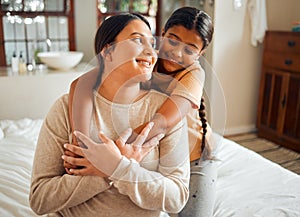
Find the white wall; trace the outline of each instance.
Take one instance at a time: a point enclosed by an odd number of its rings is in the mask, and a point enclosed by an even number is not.
[[[84,52],[84,56],[82,60],[83,62],[87,62],[91,61],[94,56],[94,37],[96,33],[97,27],[97,17],[96,0],[90,0],[86,1],[80,0],[75,0],[75,19],[76,27],[75,25],[76,38],[76,42],[77,50]]]
[[[267,8],[268,12],[267,17],[269,24],[269,29],[272,30],[283,30],[290,31],[292,27],[292,22],[295,21],[300,21],[300,1],[298,0],[266,0]]]
[[[0,94],[0,120],[7,119],[12,119],[16,120],[22,118],[44,118],[48,112],[50,108],[59,97],[68,92],[71,82],[82,74],[81,70],[77,72],[74,71],[70,72],[54,72],[47,74],[35,75],[13,76],[0,76],[0,92],[3,94]]]
[[[233,0],[215,0],[215,30],[213,50],[213,57],[212,64],[219,78],[224,91],[224,95],[226,100],[226,120],[225,134],[232,134],[248,132],[255,130],[256,116],[261,64],[263,46],[253,47],[250,43],[250,32],[251,34],[250,21],[247,6],[248,0],[242,0],[243,4],[242,8],[235,12],[232,5]],[[300,13],[299,15],[300,4],[300,0],[266,0],[268,25],[270,30],[290,30],[292,20],[300,20]],[[213,114],[218,113],[219,116],[223,111],[218,110],[219,106],[214,106]]]

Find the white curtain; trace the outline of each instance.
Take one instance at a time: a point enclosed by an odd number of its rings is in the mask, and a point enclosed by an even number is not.
[[[267,18],[266,5],[266,1],[264,0],[248,0],[248,10],[250,15],[251,27],[251,43],[254,47],[258,45],[258,43],[262,43],[267,29]]]

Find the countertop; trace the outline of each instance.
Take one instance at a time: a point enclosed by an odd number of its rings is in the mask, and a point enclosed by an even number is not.
[[[12,72],[12,71],[11,67],[0,67],[0,78],[3,77],[16,77],[23,76],[21,77],[28,76],[35,76],[57,74],[76,73],[84,73],[90,70],[93,66],[83,62],[81,63],[80,63],[75,67],[70,69],[64,70],[57,70],[45,67],[45,65],[42,66],[44,67],[37,67],[37,70],[27,71],[27,73],[23,75],[18,75],[20,74],[14,75]]]

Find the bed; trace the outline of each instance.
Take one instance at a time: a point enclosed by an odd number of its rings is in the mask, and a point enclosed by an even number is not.
[[[260,216],[265,217],[282,217],[286,216],[293,217],[300,217],[300,176],[289,171],[228,139],[223,138],[220,147],[218,171],[217,190],[217,198],[214,213],[214,217],[256,217]],[[0,150],[1,154],[0,171],[0,216],[23,216],[36,216],[31,210],[29,206],[28,198],[31,170],[36,142],[43,119],[35,119],[25,118],[16,120],[0,120]]]
[[[44,118],[49,108],[57,98],[67,91],[69,83],[80,74],[55,74],[51,75],[36,77],[19,77],[13,78],[5,77],[0,77],[0,93],[11,93],[9,94],[0,94],[0,151],[1,155],[0,166],[0,216],[9,217],[25,217],[36,216],[29,207],[28,197],[33,159],[35,149],[38,135]],[[230,140],[216,135],[220,140],[219,153],[217,189],[217,197],[214,212],[214,217],[300,217],[300,176],[287,170],[272,162]],[[22,103],[21,108],[16,109],[16,101]]]

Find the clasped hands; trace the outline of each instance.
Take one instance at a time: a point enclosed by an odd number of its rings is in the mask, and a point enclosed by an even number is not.
[[[123,156],[127,157],[129,159],[133,159],[139,162],[155,147],[164,136],[163,134],[157,135],[147,141],[146,140],[149,133],[153,126],[153,122],[149,122],[135,138],[132,143],[127,143],[134,132],[130,128],[124,131],[116,141],[110,139],[101,132],[98,134],[101,143],[96,143],[88,137],[77,130],[74,133],[78,141],[78,145],[70,144],[64,144],[65,151],[62,157],[64,161],[64,166],[68,174],[85,176],[86,175],[94,175],[103,177],[107,177],[111,175],[117,167]]]

